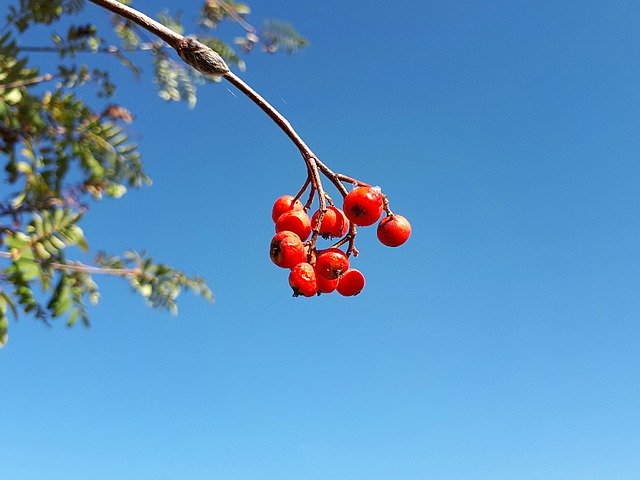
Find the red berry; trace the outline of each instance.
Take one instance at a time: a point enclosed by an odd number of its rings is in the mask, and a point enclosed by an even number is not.
[[[346,216],[342,210],[334,206],[328,206],[321,223],[319,230],[319,234],[324,237],[342,237],[347,233],[349,226],[349,222]],[[320,212],[318,209],[314,214],[311,220],[311,224],[314,229]]]
[[[360,293],[363,289],[365,285],[365,279],[363,275],[358,269],[350,268],[340,277],[337,289],[338,293],[344,296],[354,296]]]
[[[330,293],[336,290],[337,286],[339,282],[339,279],[326,279],[316,271],[317,289],[319,293]]]
[[[289,284],[293,290],[295,296],[303,295],[307,297],[311,297],[317,293],[317,283],[314,268],[309,263],[303,262],[294,266],[289,275]]]
[[[276,234],[271,241],[270,248],[270,257],[274,264],[282,268],[292,268],[297,264],[306,260],[306,252],[303,244],[299,237],[295,233],[288,231],[283,231]]]
[[[349,267],[349,260],[346,254],[341,250],[337,248],[331,248],[318,252],[315,265],[316,270],[320,276],[330,280],[339,278]]]
[[[278,217],[275,226],[277,232],[288,230],[297,234],[302,241],[306,240],[309,236],[311,232],[311,222],[308,215],[302,210],[298,210],[294,211],[288,211]]]
[[[343,208],[345,214],[350,221],[360,226],[368,226],[374,224],[381,216],[383,209],[383,195],[378,187],[358,187],[353,190],[345,197]]]
[[[283,195],[276,200],[273,206],[272,213],[272,218],[275,223],[282,213],[292,210],[302,210],[304,205],[298,200],[294,201],[294,197],[290,195]]]
[[[388,216],[381,220],[377,228],[377,236],[380,242],[387,246],[394,247],[400,246],[407,241],[411,234],[411,226],[407,219],[401,215],[393,214],[395,215]]]

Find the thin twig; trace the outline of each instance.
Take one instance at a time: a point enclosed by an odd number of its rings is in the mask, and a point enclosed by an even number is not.
[[[110,54],[119,53],[133,53],[147,51],[153,49],[153,42],[141,43],[137,48],[123,48],[112,45],[96,48],[98,49],[82,48],[77,49],[74,51],[81,53],[106,53]],[[59,53],[62,47],[48,46],[19,46],[20,50],[29,53]]]
[[[89,265],[76,261],[68,263],[41,261],[34,259],[28,259],[36,263],[48,266],[56,270],[81,272],[91,274],[98,274],[129,277],[137,275],[141,273],[140,268],[108,268]],[[12,252],[0,251],[0,258],[13,259]]]
[[[307,201],[304,206],[305,210],[309,210],[311,206],[316,193],[316,188],[312,184]]]
[[[122,16],[136,23],[157,36],[174,48],[185,37],[172,31],[172,30],[137,10],[121,3],[116,0],[89,0],[93,3],[114,13]]]
[[[136,268],[130,268],[128,269],[124,268],[120,269],[112,268],[106,268],[84,264],[80,262],[65,263],[51,262],[47,264],[55,269],[71,271],[76,271],[93,274],[99,274],[128,277],[137,275],[141,273],[140,269]]]
[[[229,7],[224,1],[210,0],[224,10],[227,14],[247,32],[255,35],[258,31],[234,10],[235,9]]]
[[[41,76],[14,82],[6,84],[0,84],[0,91],[5,91],[11,89],[40,83],[52,80],[55,76],[49,73],[48,73]]]
[[[311,183],[311,176],[308,174],[304,183],[294,198],[293,201],[294,203],[297,199],[298,201]]]
[[[337,175],[328,167],[322,162],[316,158],[316,162],[320,171],[331,181],[338,190],[343,197],[344,198],[348,194],[348,190],[346,188],[341,182]]]

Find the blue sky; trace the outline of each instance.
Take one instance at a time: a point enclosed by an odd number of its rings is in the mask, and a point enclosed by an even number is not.
[[[333,168],[384,188],[394,210],[412,220],[413,236],[405,246],[392,250],[377,243],[373,227],[359,231],[360,256],[352,263],[368,277],[365,291],[357,297],[291,298],[285,272],[271,265],[267,248],[274,229],[269,214],[274,198],[297,191],[306,174],[299,154],[283,135],[256,107],[224,84],[201,89],[196,110],[159,101],[148,78],[136,83],[123,73],[117,99],[137,115],[132,127],[155,185],[94,207],[82,225],[94,249],[146,249],[156,258],[206,276],[217,297],[212,305],[186,294],[181,300],[179,317],[147,309],[121,281],[102,279],[103,302],[92,310],[93,328],[46,327],[26,317],[11,325],[9,345],[0,352],[0,419],[1,477],[12,480],[61,479],[363,479],[635,479],[640,477],[640,215],[640,135],[640,6],[635,2],[345,2],[329,0],[322,2],[253,2],[254,18],[286,18],[311,40],[310,48],[294,56],[251,55],[243,77],[288,117],[316,153]],[[106,14],[90,4],[79,21],[94,21]],[[194,13],[199,1],[159,2]],[[138,0],[135,6],[154,14],[160,3]]]

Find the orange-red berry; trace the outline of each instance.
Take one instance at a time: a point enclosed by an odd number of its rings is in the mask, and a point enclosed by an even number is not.
[[[319,230],[319,234],[324,237],[342,237],[347,233],[349,226],[349,222],[346,216],[342,210],[334,206],[328,206],[321,223]],[[315,228],[320,212],[318,209],[314,214],[311,220],[312,228]]]
[[[311,232],[311,220],[304,210],[297,210],[293,211],[289,211],[282,214],[277,220],[275,226],[277,232],[288,230],[297,234],[302,241],[306,240],[309,236]]]
[[[306,262],[302,262],[294,266],[289,275],[289,284],[293,290],[295,296],[303,295],[307,297],[311,297],[317,293],[317,286],[316,275],[313,266]]]
[[[387,246],[394,247],[400,246],[407,241],[411,234],[411,226],[407,219],[400,215],[395,214],[391,216],[388,216],[381,220],[377,228],[377,236],[380,242]]]
[[[315,268],[319,275],[327,279],[338,279],[349,267],[349,260],[346,254],[341,250],[337,248],[331,248],[318,252],[316,259]]]
[[[270,248],[270,257],[274,264],[282,268],[292,268],[297,264],[306,260],[307,255],[304,245],[298,235],[289,231],[277,232],[271,241]]]
[[[363,275],[358,269],[350,268],[340,277],[337,289],[338,293],[344,296],[353,296],[359,294],[363,289],[365,285],[365,279]]]
[[[339,279],[328,279],[319,274],[316,268],[316,273],[317,291],[320,293],[330,293],[336,290],[337,286],[339,282]]]
[[[276,200],[273,206],[272,211],[272,218],[275,223],[282,213],[289,211],[302,210],[304,205],[298,200],[294,201],[294,197],[290,195],[283,195]]]
[[[383,210],[383,195],[378,187],[358,187],[353,190],[345,197],[343,208],[345,214],[349,220],[359,226],[368,226],[373,224],[379,220]]]

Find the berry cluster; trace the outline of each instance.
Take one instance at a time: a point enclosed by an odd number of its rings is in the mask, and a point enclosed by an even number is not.
[[[378,223],[377,236],[382,244],[395,248],[406,242],[411,233],[411,225],[403,216],[392,213],[386,197],[379,188],[361,184],[345,195],[342,209],[336,207],[328,196],[324,195],[329,202],[325,209],[319,208],[311,217],[306,213],[313,200],[314,189],[305,207],[299,199],[307,184],[296,197],[284,194],[275,201],[272,212],[276,233],[270,243],[270,256],[273,263],[282,268],[290,269],[289,283],[296,297],[302,295],[307,297],[335,291],[344,296],[354,296],[361,292],[365,285],[364,275],[357,269],[350,267],[349,256],[358,254],[354,244],[357,226],[370,226],[377,222],[386,210],[386,216]],[[325,238],[340,238],[335,244],[327,248],[318,250],[315,245],[318,236]],[[339,247],[348,244],[346,252]]]

